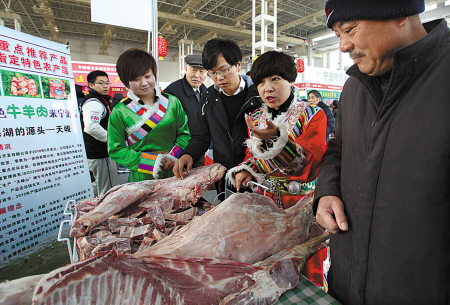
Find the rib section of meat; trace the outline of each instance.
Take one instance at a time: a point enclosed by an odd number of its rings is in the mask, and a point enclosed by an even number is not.
[[[114,187],[101,197],[94,209],[84,214],[77,214],[74,223],[73,223],[70,231],[70,235],[77,238],[85,235],[90,230],[97,225],[103,222],[116,213],[121,211],[126,207],[140,199],[156,191],[161,186],[152,181],[142,181],[140,182],[130,183]]]
[[[78,238],[92,234],[99,230],[110,230],[114,233],[119,233],[122,226],[135,227],[139,225],[145,225],[151,222],[163,233],[165,233],[164,214],[169,219],[180,219],[185,222],[188,217],[193,217],[198,210],[178,214],[173,212],[186,209],[197,202],[203,193],[224,175],[226,168],[218,164],[193,169],[183,180],[174,177],[166,179],[130,183],[114,187],[103,196],[89,199],[77,204],[77,213],[69,235]],[[146,236],[142,235],[141,240]]]
[[[41,280],[36,287],[32,304],[212,304],[273,304],[283,292],[293,288],[298,283],[300,270],[307,259],[320,248],[322,243],[329,236],[323,235],[300,245],[308,236],[313,217],[309,197],[287,211],[280,210],[271,199],[257,194],[235,194],[213,209],[176,232],[137,254],[123,254],[116,251],[106,251],[80,262],[72,264],[54,271]],[[229,218],[233,221],[223,222],[222,218]],[[147,238],[148,244],[153,242]]]

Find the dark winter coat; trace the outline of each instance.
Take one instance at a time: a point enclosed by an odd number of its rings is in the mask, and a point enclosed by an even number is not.
[[[190,132],[194,130],[196,122],[195,118],[197,110],[199,106],[200,101],[198,101],[196,96],[192,87],[184,76],[183,78],[176,81],[172,83],[164,89],[164,92],[175,96],[179,99],[188,118],[188,124]],[[199,88],[200,93],[202,95],[206,92],[207,88],[203,83]]]
[[[247,95],[234,123],[233,131],[231,134],[228,121],[219,91],[213,85],[209,87],[201,99],[201,104],[196,114],[196,122],[199,122],[198,127],[191,131],[191,140],[189,144],[183,152],[183,154],[189,154],[195,161],[201,158],[208,148],[212,139],[214,145],[213,154],[214,162],[222,164],[229,169],[235,166],[243,161],[245,156],[245,149],[244,142],[248,137],[247,126],[245,122],[244,114],[252,112],[261,106],[256,87],[252,84],[251,79],[245,76],[240,76],[245,78],[248,85],[251,84],[248,88]]]
[[[412,304],[450,304],[450,130],[449,125],[450,103],[450,89],[448,77],[450,69],[450,32],[445,20],[437,20],[424,25],[429,34],[414,43],[394,52],[394,63],[386,96],[376,92],[373,78],[359,72],[358,66],[352,66],[347,72],[351,77],[347,80],[340,98],[336,138],[331,139],[320,170],[315,193],[315,208],[320,197],[329,195],[340,197],[343,201],[350,231],[337,233],[331,237],[331,268],[329,276],[330,293],[345,305]]]
[[[327,117],[327,122],[326,139],[327,143],[330,138],[330,134],[335,130],[336,125],[334,117],[332,112],[328,105],[327,105],[321,101],[321,102],[318,103],[318,105],[325,113]]]

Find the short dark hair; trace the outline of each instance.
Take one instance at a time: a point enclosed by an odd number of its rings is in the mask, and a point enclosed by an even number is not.
[[[318,99],[322,98],[321,97],[321,95],[319,91],[315,90],[311,90],[310,92],[309,90],[308,97],[311,93]]]
[[[242,53],[238,45],[234,41],[223,39],[216,38],[208,41],[205,45],[202,54],[202,59],[203,67],[208,70],[212,69],[216,66],[218,57],[222,55],[227,62],[229,64],[233,66],[239,63],[242,59]]]
[[[136,79],[138,77],[146,74],[150,69],[154,75],[156,80],[157,67],[155,59],[147,52],[137,48],[131,48],[121,54],[117,61],[116,68],[119,76],[124,85],[129,88],[129,82]]]
[[[253,81],[256,86],[260,84],[264,78],[274,75],[278,75],[289,82],[294,82],[297,77],[298,73],[296,69],[296,65],[293,57],[289,55],[282,52],[272,51],[268,51],[257,58],[253,64],[251,71],[251,77]]]
[[[95,84],[94,83],[98,76],[106,76],[108,79],[108,76],[106,72],[100,70],[96,70],[91,72],[90,72],[87,77],[88,84],[89,83]]]

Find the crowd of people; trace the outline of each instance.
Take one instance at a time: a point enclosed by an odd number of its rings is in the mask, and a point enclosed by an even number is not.
[[[340,38],[340,50],[349,54],[354,62],[339,100],[333,101],[331,108],[322,101],[320,91],[310,90],[307,97],[300,97],[293,84],[297,76],[294,58],[282,52],[270,51],[258,56],[247,75],[240,75],[242,52],[234,41],[217,38],[207,41],[201,55],[186,55],[186,75],[160,92],[155,86],[156,61],[149,53],[138,49],[126,50],[117,61],[117,72],[128,89],[128,95],[113,105],[108,95],[109,83],[106,73],[99,71],[90,72],[88,79],[90,92],[80,103],[84,139],[95,195],[101,195],[118,183],[115,162],[129,169],[128,182],[175,176],[183,180],[193,167],[203,166],[205,152],[213,146],[213,159],[227,168],[227,176],[216,184],[217,193],[223,193],[226,187],[236,192],[249,191],[248,182],[253,181],[271,188],[265,194],[283,209],[289,208],[304,196],[314,192],[314,211],[318,222],[332,234],[330,241],[331,266],[328,279],[329,293],[344,304],[450,304],[450,272],[449,237],[450,197],[447,187],[450,177],[447,144],[447,99],[450,94],[445,76],[450,69],[450,31],[444,19],[422,24],[418,15],[425,10],[424,0],[406,0],[401,3],[377,0],[327,0],[325,9],[328,27]],[[309,262],[306,273],[317,285],[322,286],[321,263],[327,254],[320,253]],[[208,89],[203,83],[208,75],[214,83]]]

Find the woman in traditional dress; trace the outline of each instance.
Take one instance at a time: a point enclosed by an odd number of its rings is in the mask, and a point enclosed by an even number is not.
[[[271,51],[263,54],[254,62],[251,72],[251,77],[257,87],[260,97],[264,103],[262,107],[245,118],[251,137],[246,141],[247,149],[244,162],[228,171],[228,179],[238,190],[252,180],[261,184],[269,186],[274,191],[266,194],[285,209],[293,205],[304,196],[314,190],[315,180],[318,174],[321,159],[326,149],[326,117],[323,111],[318,107],[311,106],[299,98],[293,84],[297,76],[296,66],[292,57],[280,52]]]
[[[130,169],[128,182],[165,178],[173,176],[172,169],[173,165],[189,142],[190,136],[186,115],[180,102],[175,96],[159,92],[155,87],[156,73],[156,61],[150,54],[139,49],[129,49],[120,56],[117,62],[116,68],[121,80],[128,89],[127,97],[114,107],[110,116],[107,132],[107,144],[109,156],[118,163]]]
[[[271,190],[265,193],[284,209],[292,206],[303,197],[313,192],[320,165],[321,159],[326,149],[326,135],[327,117],[321,108],[310,105],[299,98],[293,84],[297,76],[296,66],[292,57],[281,52],[271,51],[263,54],[256,59],[251,70],[251,77],[257,87],[263,106],[246,117],[246,121],[249,131],[249,138],[246,142],[247,147],[245,159],[241,164],[229,170],[227,174],[228,181],[239,190],[250,181],[254,181],[269,188]],[[319,286],[323,286],[322,275],[322,263],[326,256],[326,249],[323,249],[309,260],[302,272]],[[255,191],[262,192],[261,188]]]

